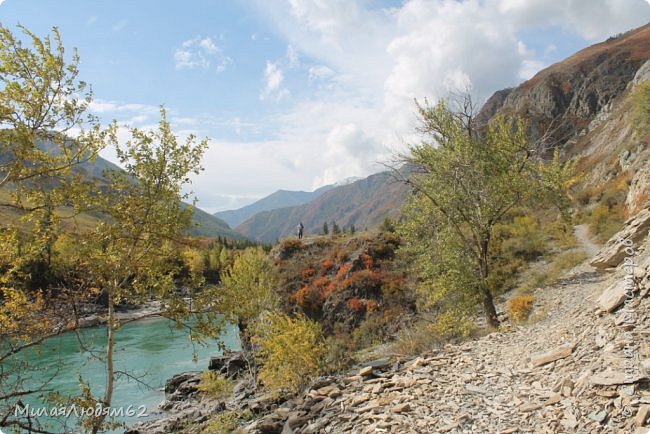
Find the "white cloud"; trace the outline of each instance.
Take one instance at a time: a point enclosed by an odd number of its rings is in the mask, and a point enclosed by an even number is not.
[[[123,103],[112,101],[108,101],[97,99],[90,102],[89,109],[94,112],[100,114],[115,113],[138,112],[150,115],[158,113],[160,109],[158,106],[134,103]]]
[[[208,170],[195,179],[193,188],[201,199],[200,206],[212,211],[240,206],[279,188],[298,189],[314,188],[352,176],[363,176],[382,169],[376,162],[385,162],[406,143],[417,139],[413,132],[416,122],[413,98],[435,100],[470,85],[474,93],[484,99],[497,89],[516,85],[556,59],[567,36],[584,38],[584,45],[646,23],[650,17],[650,5],[645,0],[573,0],[564,2],[543,0],[405,0],[396,8],[379,8],[366,0],[254,0],[284,42],[286,51],[264,63],[259,99],[267,101],[283,101],[279,112],[252,119],[236,113],[229,119],[178,116],[171,119],[181,132],[195,131],[200,138],[212,131],[228,131],[227,137],[213,138],[203,161]],[[176,68],[225,68],[233,61],[223,53],[216,39],[197,36],[181,43],[173,53]],[[157,112],[135,105],[100,101],[94,104],[94,111],[150,123]],[[250,34],[251,40],[266,40],[263,34]],[[296,77],[300,77],[309,93],[302,92]],[[541,44],[535,37],[538,31],[545,35]]]
[[[547,66],[549,66],[544,62],[539,60],[529,59],[523,60],[518,76],[522,81],[527,80],[531,78],[536,74]]]
[[[328,78],[334,75],[334,71],[328,67],[324,65],[317,65],[309,68],[308,73],[308,79],[310,83],[319,80],[323,80]]]
[[[232,59],[224,53],[222,49],[218,47],[212,38],[197,36],[197,37],[183,41],[180,48],[175,50],[173,57],[176,69],[191,69],[198,68],[209,69],[214,63],[217,72],[222,72],[232,63]]]
[[[263,82],[264,80],[264,88],[260,95],[260,100],[272,99],[278,101],[289,95],[289,91],[282,86],[284,79],[284,73],[277,63],[267,61],[264,73]]]
[[[306,82],[314,90],[307,100],[294,98],[284,113],[273,120],[278,143],[296,144],[297,148],[291,179],[308,177],[301,165],[314,159],[318,161],[309,167],[314,187],[353,175],[364,175],[379,168],[374,162],[390,159],[391,151],[403,149],[404,143],[418,139],[413,133],[416,122],[413,98],[434,100],[471,85],[472,92],[481,100],[490,96],[495,90],[516,85],[550,63],[567,34],[585,38],[585,45],[645,23],[650,17],[650,9],[644,0],[574,0],[566,2],[541,0],[407,0],[395,8],[373,8],[371,2],[360,0],[257,0],[257,5],[285,39],[289,47],[285,57],[291,65],[292,52],[300,56]],[[263,99],[282,92],[286,82],[281,60],[266,63]],[[537,41],[525,39],[536,31],[551,32],[556,36],[537,52],[531,48]]]
[[[649,2],[642,0],[583,0],[561,1],[533,0],[488,0],[488,7],[493,6],[514,25],[519,28],[529,28],[533,26],[548,26],[553,25],[561,27],[570,32],[574,32],[587,39],[594,41],[604,39],[620,32],[646,24],[650,16]]]

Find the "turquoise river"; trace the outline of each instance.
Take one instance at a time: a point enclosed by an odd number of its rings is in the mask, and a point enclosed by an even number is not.
[[[115,370],[129,373],[141,381],[137,381],[121,376],[116,383],[112,408],[117,414],[121,411],[126,415],[115,420],[131,424],[143,419],[159,417],[158,405],[164,398],[164,385],[166,380],[178,373],[208,369],[209,357],[220,354],[216,342],[210,342],[208,346],[192,345],[186,329],[176,329],[170,320],[159,317],[152,317],[128,323],[116,331]],[[94,396],[102,396],[106,382],[105,365],[82,350],[77,334],[68,332],[48,340],[36,350],[23,353],[21,357],[33,366],[39,366],[38,376],[33,379],[39,381],[52,377],[47,387],[65,396],[79,395],[79,376],[90,386]],[[106,327],[94,327],[81,330],[82,341],[96,350],[103,351],[106,341]],[[34,411],[44,407],[49,411],[57,407],[44,402],[40,397],[33,396],[23,401]],[[234,327],[222,337],[226,347],[235,349],[240,346]],[[47,417],[39,419],[48,423],[54,432],[65,432],[58,423],[63,417]],[[117,434],[124,429],[116,429]]]

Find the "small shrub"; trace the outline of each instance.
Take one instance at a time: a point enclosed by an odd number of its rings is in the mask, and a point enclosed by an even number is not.
[[[244,431],[236,425],[238,420],[247,421],[251,419],[253,416],[249,409],[244,411],[226,411],[209,420],[202,429],[201,434],[237,434]]]
[[[376,315],[378,314],[370,316],[358,326],[352,333],[352,339],[355,349],[363,349],[384,342],[387,338],[385,327],[386,324],[382,315]]]
[[[508,228],[512,236],[503,242],[503,248],[512,255],[520,257],[529,261],[544,253],[544,243],[541,237],[541,233],[538,222],[530,216],[525,215],[523,216],[516,216]]]
[[[549,267],[548,276],[548,281],[552,282],[560,278],[567,271],[582,263],[588,256],[583,250],[578,249],[574,249],[563,252],[555,257]]]
[[[430,327],[432,333],[438,341],[448,341],[457,338],[466,338],[470,335],[475,327],[473,322],[465,315],[459,312],[451,311],[447,311],[438,315],[435,322]]]
[[[351,346],[353,341],[348,334],[336,334],[326,338],[325,343],[325,351],[321,366],[321,368],[324,374],[333,374],[342,372],[349,368],[355,361],[354,356],[354,350]]]
[[[381,232],[395,233],[396,231],[396,221],[393,219],[386,217],[383,221],[380,227]]]
[[[298,251],[302,250],[305,246],[302,241],[298,239],[291,238],[284,240],[280,243],[280,249],[284,252],[284,256],[287,257]]]
[[[431,332],[429,323],[419,322],[410,327],[401,329],[397,334],[395,342],[395,349],[397,353],[405,355],[417,355],[428,351],[434,348],[438,342],[436,338]]]
[[[234,431],[237,427],[236,423],[237,417],[236,412],[232,411],[227,411],[216,416],[207,422],[205,426],[202,431],[202,434],[228,434]]]
[[[325,352],[320,324],[301,316],[293,318],[281,313],[271,313],[258,325],[253,341],[260,346],[258,356],[262,366],[258,377],[266,387],[275,393],[281,393],[282,391],[297,392],[314,376],[318,374],[321,362]]]
[[[616,206],[612,207],[602,204],[594,208],[591,213],[589,220],[590,226],[592,230],[601,240],[606,241],[617,232],[623,225],[625,218],[624,211],[622,206]]]
[[[347,308],[355,312],[359,312],[364,311],[366,307],[364,302],[357,297],[353,297],[355,298],[350,299],[346,302]]]
[[[513,297],[508,301],[507,306],[508,315],[511,320],[517,322],[522,322],[528,319],[532,310],[533,304],[535,298],[531,295],[518,295]]]
[[[197,388],[202,393],[216,399],[224,399],[228,397],[232,394],[233,386],[233,382],[211,371],[204,371],[201,376],[201,378]]]
[[[350,287],[365,288],[380,288],[382,283],[382,279],[383,277],[382,273],[370,270],[362,270],[355,272],[348,278],[341,282],[341,287],[346,288]]]
[[[351,268],[351,264],[344,264],[342,265],[341,265],[336,275],[336,279],[340,281],[348,277],[348,274]]]
[[[349,255],[347,251],[343,250],[340,246],[336,246],[333,250],[330,255],[333,258],[334,262],[341,263],[345,262],[349,259]]]
[[[364,265],[365,269],[369,270],[372,269],[373,265],[373,260],[371,256],[365,253],[361,253],[359,257],[362,262]]]

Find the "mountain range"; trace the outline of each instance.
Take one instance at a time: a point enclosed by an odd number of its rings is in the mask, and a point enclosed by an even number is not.
[[[296,233],[296,228],[300,221],[304,224],[306,234],[321,233],[324,223],[330,225],[334,222],[341,227],[345,228],[353,225],[358,229],[370,228],[379,224],[387,217],[396,217],[407,192],[406,186],[398,181],[388,172],[382,172],[329,190],[308,203],[297,206],[280,208],[255,214],[234,229],[252,240],[270,242]]]
[[[310,202],[319,196],[335,187],[334,185],[328,185],[311,192],[299,191],[279,190],[251,204],[238,209],[218,212],[212,214],[216,217],[221,219],[227,223],[232,227],[235,227],[254,215],[260,212],[272,210],[285,207],[298,206]]]
[[[215,238],[220,237],[234,240],[241,240],[245,238],[242,234],[233,230],[226,222],[198,208],[194,207],[191,226],[188,230],[188,235]],[[101,157],[97,157],[92,161],[85,162],[75,165],[74,171],[82,174],[86,179],[97,179],[101,183],[104,178],[103,175],[106,171],[121,170],[118,166]],[[0,208],[0,217],[12,220],[18,219],[20,214],[17,210]],[[54,152],[54,148],[49,143],[38,143],[39,147],[44,150]],[[97,215],[87,215],[81,217],[81,221],[89,221],[102,217]],[[9,200],[9,190],[5,187],[0,190],[0,196]],[[6,160],[9,157],[0,155],[0,161]],[[188,207],[193,205],[185,204]]]
[[[643,79],[640,75],[650,75],[650,24],[586,48],[563,60],[544,69],[517,87],[495,92],[485,103],[477,115],[479,121],[488,122],[497,114],[522,116],[528,120],[531,137],[540,156],[547,156],[555,149],[560,149],[562,157],[577,156],[581,161],[580,168],[586,172],[594,188],[601,188],[624,171],[629,172],[633,186],[638,184],[637,195],[650,183],[650,171],[638,173],[645,160],[645,144],[633,143],[634,131],[630,101],[635,83]],[[217,213],[221,217],[236,214],[241,221],[233,221],[235,230],[250,239],[269,242],[294,234],[298,223],[302,221],[307,233],[320,233],[324,223],[336,222],[341,228],[353,225],[359,229],[369,228],[380,223],[387,217],[395,217],[408,191],[405,186],[395,181],[386,171],[342,186],[336,186],[305,203],[292,205],[274,198],[288,196],[281,191],[247,207],[246,212],[258,211],[249,215],[235,211]],[[626,155],[626,166],[619,162],[621,155]]]

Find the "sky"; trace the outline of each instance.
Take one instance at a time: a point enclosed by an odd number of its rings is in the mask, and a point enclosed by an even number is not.
[[[91,108],[106,124],[114,119],[124,125],[123,136],[127,136],[126,126],[151,128],[159,121],[159,105],[164,104],[176,135],[208,137],[210,145],[203,159],[204,171],[192,181],[199,207],[211,212],[242,207],[279,189],[307,190],[380,171],[396,154],[417,141],[415,99],[434,101],[466,88],[480,104],[498,89],[516,86],[542,69],[587,46],[650,22],[650,0],[196,0],[172,1],[150,0],[0,0],[0,24],[14,30],[18,22],[42,37],[58,26],[66,49],[78,49],[81,78],[92,85],[94,100]],[[109,150],[102,156],[115,160]]]

